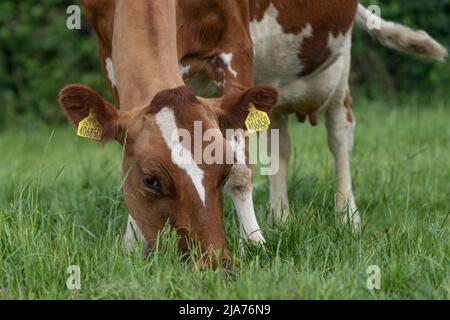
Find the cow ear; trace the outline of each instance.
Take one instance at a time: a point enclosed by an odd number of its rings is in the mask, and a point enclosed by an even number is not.
[[[270,114],[276,106],[278,102],[278,93],[276,89],[268,85],[257,85],[243,92],[235,93],[227,95],[222,99],[222,114],[220,118],[226,128],[245,128],[245,120],[247,119],[250,104],[254,104],[258,110],[263,111]]]
[[[79,84],[72,84],[64,87],[59,94],[59,101],[60,105],[64,110],[70,121],[77,127],[81,121],[87,118],[91,112],[93,113],[102,127],[102,142],[106,142],[110,140],[114,139],[122,143],[125,133],[124,127],[121,122],[121,112],[102,98],[98,92],[87,86]]]

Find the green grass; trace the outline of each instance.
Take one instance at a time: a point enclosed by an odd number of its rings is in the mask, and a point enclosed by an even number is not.
[[[294,155],[291,163],[290,196],[294,213],[288,225],[283,227],[273,227],[264,222],[267,213],[268,185],[264,177],[257,177],[255,183],[255,204],[267,241],[266,249],[250,246],[239,251],[237,221],[229,199],[225,209],[226,232],[233,253],[240,263],[240,274],[200,269],[192,263],[181,263],[175,246],[176,238],[168,231],[162,237],[160,245],[166,249],[152,252],[146,259],[137,254],[129,256],[123,253],[120,246],[127,215],[120,189],[120,147],[112,144],[103,148],[95,143],[77,138],[72,128],[47,128],[39,125],[26,129],[16,127],[3,130],[0,134],[0,299],[103,299],[110,298],[167,299],[402,299],[450,299],[450,232],[449,227],[450,135],[448,102],[424,106],[412,104],[403,107],[366,101],[355,105],[358,127],[353,163],[354,189],[365,227],[361,236],[356,238],[345,228],[337,227],[334,209],[334,179],[333,161],[326,144],[323,120],[317,129],[291,121],[291,133],[295,138]],[[82,288],[79,292],[66,289],[67,267],[71,265],[79,265],[81,269]],[[366,286],[367,269],[371,264],[381,267],[381,290],[369,291]]]

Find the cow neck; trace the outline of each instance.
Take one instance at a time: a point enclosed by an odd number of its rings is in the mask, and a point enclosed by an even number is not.
[[[121,109],[126,110],[142,106],[148,105],[156,94],[162,90],[175,88],[183,85],[184,83],[179,72],[177,53],[176,16],[175,0],[155,1],[127,1],[123,0],[117,2],[113,36],[113,50],[112,54],[116,76]]]

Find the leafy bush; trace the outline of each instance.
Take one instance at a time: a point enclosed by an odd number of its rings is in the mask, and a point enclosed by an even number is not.
[[[57,106],[57,95],[62,86],[70,82],[81,82],[90,84],[97,88],[105,88],[104,81],[98,63],[96,52],[96,41],[85,24],[82,30],[69,30],[66,26],[66,8],[74,2],[69,0],[43,0],[32,4],[28,1],[22,0],[7,1],[3,0],[0,4],[0,27],[0,44],[0,121],[8,120],[20,114],[27,120],[38,118],[48,122],[59,121],[64,116]]]

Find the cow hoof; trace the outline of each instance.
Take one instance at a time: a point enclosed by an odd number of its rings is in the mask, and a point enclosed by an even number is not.
[[[256,231],[254,232],[248,236],[248,239],[253,243],[259,245],[264,245],[265,241],[265,240],[261,232],[260,231]]]
[[[242,238],[244,237],[241,237],[239,242],[240,244],[241,254],[244,254],[245,252],[244,248],[246,244],[254,245],[264,247],[266,241],[265,240],[261,232],[259,231]]]

